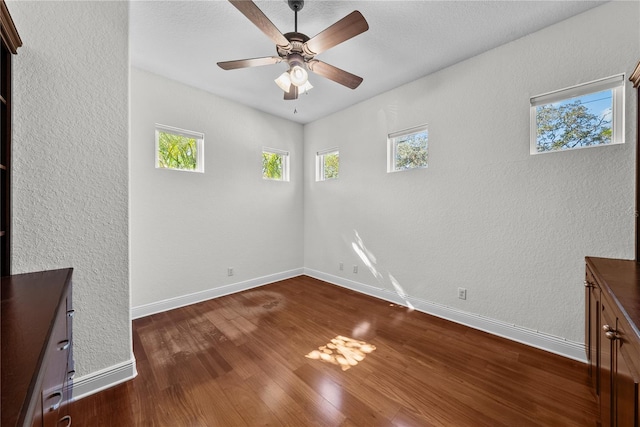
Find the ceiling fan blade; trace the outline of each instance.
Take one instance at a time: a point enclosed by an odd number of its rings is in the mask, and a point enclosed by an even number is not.
[[[309,69],[313,72],[333,81],[352,89],[356,89],[364,79],[360,77],[321,61],[313,59],[307,63]]]
[[[298,98],[298,87],[292,84],[289,91],[284,93],[284,100],[294,100]]]
[[[225,70],[231,70],[235,69],[253,67],[276,64],[282,61],[282,58],[278,57],[264,57],[260,58],[257,58],[238,60],[218,62],[217,65],[221,68]]]
[[[355,11],[343,18],[313,37],[305,43],[305,47],[315,55],[325,51],[347,40],[368,30],[369,28],[367,21],[359,11]]]
[[[252,0],[228,0],[234,6],[277,45],[286,48],[290,47],[290,43],[271,21],[266,16],[257,6]]]

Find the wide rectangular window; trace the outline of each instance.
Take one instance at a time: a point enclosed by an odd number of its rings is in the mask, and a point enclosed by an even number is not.
[[[388,163],[387,172],[393,172],[402,171],[417,168],[426,168],[428,165],[428,134],[427,125],[421,126],[389,134],[387,139],[388,143]]]
[[[339,151],[336,147],[325,151],[318,152],[316,156],[316,181],[322,181],[339,178]]]
[[[197,132],[182,129],[159,124],[156,124],[155,139],[156,168],[161,168],[188,171],[204,172],[204,149],[203,145],[204,139],[204,134]]]
[[[263,179],[286,181],[289,181],[289,153],[285,151],[268,148],[264,148],[262,154],[262,173]]]
[[[559,151],[594,146],[624,143],[624,74],[610,77],[537,96],[530,98],[530,119],[531,123],[530,148],[531,154]]]

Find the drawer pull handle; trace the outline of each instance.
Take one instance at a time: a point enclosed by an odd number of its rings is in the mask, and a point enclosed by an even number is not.
[[[610,331],[605,333],[606,338],[613,341],[614,340],[616,340],[618,338],[615,331]]]
[[[606,324],[602,326],[603,331],[606,332],[614,332],[615,334],[615,330],[608,325]]]
[[[70,345],[70,341],[68,340],[63,340],[58,343],[58,350],[66,350],[68,349]]]
[[[63,427],[70,427],[71,425],[71,416],[69,415],[67,415],[63,417],[58,421],[58,427],[60,424],[61,423],[66,421],[67,424]]]
[[[67,316],[71,318],[74,317],[75,313],[75,310],[73,309],[67,311]]]
[[[67,378],[68,380],[72,380],[75,376],[76,372],[75,370],[70,370],[72,371],[69,371],[67,375],[68,375]]]
[[[61,392],[56,392],[49,396],[49,399],[57,399],[57,401],[50,407],[50,411],[54,411],[58,409],[62,403],[63,399],[63,393]]]

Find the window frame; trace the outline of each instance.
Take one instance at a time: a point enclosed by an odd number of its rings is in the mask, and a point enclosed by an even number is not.
[[[262,156],[265,153],[275,154],[281,156],[282,160],[282,175],[280,179],[274,178],[265,177],[264,171],[262,174],[262,179],[267,181],[286,182],[290,182],[290,155],[289,151],[267,147],[263,147],[261,154]]]
[[[417,169],[428,169],[428,160],[426,166],[420,166],[398,169],[396,163],[397,146],[398,144],[396,140],[404,136],[413,135],[425,132],[427,133],[427,142],[426,151],[428,157],[428,146],[429,148],[428,139],[428,125],[425,124],[390,133],[387,136],[387,173],[391,173],[407,171]]]
[[[205,172],[204,167],[204,133],[189,130],[157,123],[155,125],[155,165],[156,169],[203,173]],[[169,167],[160,167],[159,150],[159,143],[160,133],[163,133],[196,139],[196,168],[192,170],[190,169],[185,169]]]
[[[340,156],[338,147],[334,147],[329,149],[324,150],[316,152],[316,182],[334,180],[339,178],[339,162]],[[329,178],[326,177],[325,172],[325,156],[336,153],[338,156],[338,176]]]
[[[625,74],[622,73],[561,89],[534,96],[530,98],[530,154],[533,155],[568,151],[585,148],[599,147],[623,144],[625,141],[625,133],[624,129],[625,117]],[[537,136],[537,107],[555,103],[589,95],[608,90],[612,90],[611,123],[612,134],[610,143],[551,150],[547,151],[538,151]]]

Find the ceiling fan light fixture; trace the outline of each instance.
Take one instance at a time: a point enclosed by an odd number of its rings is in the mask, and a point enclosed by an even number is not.
[[[283,73],[276,79],[275,78],[275,83],[285,92],[289,92],[291,84],[292,84],[290,76],[288,71]]]
[[[290,76],[290,80],[293,85],[300,87],[305,85],[308,81],[308,74],[306,70],[298,65],[293,66],[289,72]]]
[[[306,93],[313,88],[313,87],[309,81],[306,81],[303,85],[299,87],[299,92],[304,93]]]

